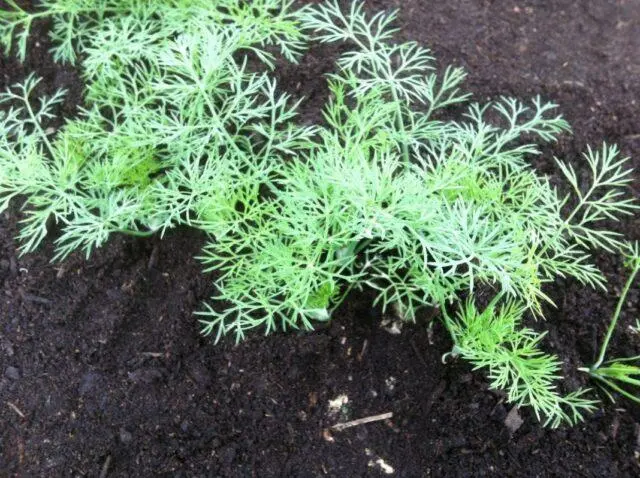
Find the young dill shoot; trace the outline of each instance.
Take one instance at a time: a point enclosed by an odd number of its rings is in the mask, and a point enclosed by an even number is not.
[[[602,385],[604,390],[613,402],[613,397],[607,388],[620,394],[636,403],[640,403],[640,355],[630,357],[607,359],[607,350],[630,289],[633,284],[640,269],[640,245],[636,241],[633,245],[628,245],[625,263],[631,271],[623,289],[610,322],[597,359],[595,363],[589,367],[580,369]]]

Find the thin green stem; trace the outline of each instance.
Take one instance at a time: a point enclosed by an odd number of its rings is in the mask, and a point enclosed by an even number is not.
[[[606,367],[598,370],[598,376],[613,379],[623,383],[629,384],[640,388],[640,380],[632,378],[627,374],[632,372],[623,371],[621,372],[610,371]],[[637,370],[640,372],[640,369]]]
[[[614,382],[596,373],[591,372],[591,376],[599,380],[612,389],[616,391],[627,398],[639,404],[640,404],[640,398],[634,395],[620,387]]]
[[[403,117],[402,106],[398,98],[397,92],[391,87],[392,95],[393,99],[397,106],[396,122],[399,130],[404,134],[406,134],[406,131]],[[408,146],[405,140],[402,143],[402,155],[404,164],[408,167],[410,164],[410,159]]]
[[[640,355],[637,355],[637,356],[621,358],[613,359],[606,361],[605,364],[610,365],[608,364],[631,362],[640,361]]]
[[[634,268],[627,281],[622,292],[613,316],[603,343],[600,352],[598,359],[594,365],[590,369],[592,373],[598,369],[603,363],[609,343],[614,331],[624,303],[631,286],[634,281],[637,274],[640,269],[640,264],[634,264]]]
[[[33,124],[44,143],[52,158],[55,157],[54,149],[45,132],[42,128],[30,104],[28,95],[22,97],[24,103],[26,107],[32,123]]]
[[[140,231],[128,229],[118,229],[114,231],[114,232],[128,235],[136,237],[148,237],[152,236],[157,232],[155,231]]]

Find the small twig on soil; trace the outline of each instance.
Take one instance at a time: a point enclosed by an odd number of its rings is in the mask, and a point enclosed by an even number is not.
[[[445,390],[447,385],[446,381],[442,380],[438,384],[433,392],[429,398],[422,412],[423,415],[426,416],[428,415],[435,402],[438,398]]]
[[[141,355],[154,358],[161,358],[165,355],[163,353],[157,352],[140,352],[140,356]]]
[[[45,305],[49,305],[53,302],[51,300],[46,298],[27,293],[22,287],[18,289],[19,294],[23,300],[27,302],[31,302]]]
[[[573,81],[567,80],[562,82],[564,85],[575,86],[582,88],[586,88],[585,84],[579,81]]]
[[[66,272],[66,268],[63,264],[62,266],[56,269],[54,267],[54,270],[57,270],[56,277],[58,280],[63,278]]]
[[[26,418],[25,414],[19,409],[16,405],[9,401],[6,401],[7,405],[22,418]]]
[[[148,270],[152,270],[157,264],[158,263],[159,251],[159,245],[156,243],[153,247],[153,248],[148,261],[147,268]]]
[[[100,474],[100,478],[106,478],[111,461],[111,455],[108,455],[102,467]]]
[[[341,431],[345,429],[360,425],[383,420],[391,418],[393,416],[393,412],[382,413],[384,414],[375,415],[358,419],[347,422],[339,423],[330,427],[331,430],[336,431]]]
[[[640,134],[633,134],[629,135],[625,135],[624,138],[627,139],[640,139]]]
[[[410,343],[414,351],[418,357],[422,365],[426,368],[428,368],[428,366],[425,360],[413,338],[410,338]]]
[[[365,339],[362,346],[361,350],[357,357],[357,360],[361,362],[363,357],[368,345],[368,339]]]

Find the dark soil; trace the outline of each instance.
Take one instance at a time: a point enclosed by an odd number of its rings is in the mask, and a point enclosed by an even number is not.
[[[16,211],[0,218],[0,437],[0,476],[99,476],[350,477],[383,475],[378,457],[396,470],[393,476],[580,476],[607,477],[640,476],[640,413],[629,401],[607,402],[582,425],[556,430],[543,429],[528,411],[520,411],[525,423],[512,435],[504,423],[510,409],[500,394],[490,391],[482,374],[461,363],[443,365],[440,358],[452,345],[437,325],[431,338],[423,325],[406,325],[398,336],[379,328],[380,318],[366,295],[350,297],[328,329],[314,333],[255,336],[238,346],[228,343],[217,345],[199,335],[194,311],[213,290],[194,257],[205,240],[199,233],[177,230],[161,241],[116,237],[88,260],[78,256],[59,264],[50,264],[51,247],[23,258],[16,254]],[[580,162],[579,153],[587,143],[614,142],[640,166],[640,4],[638,0],[591,2],[562,0],[536,1],[459,0],[453,1],[397,0],[404,37],[432,46],[441,64],[463,65],[469,72],[468,86],[479,100],[506,94],[524,98],[539,94],[558,103],[576,131],[535,160],[543,171],[554,176],[553,154]],[[626,273],[618,260],[601,257],[598,262],[610,279],[611,293],[596,292],[565,281],[548,288],[559,308],[549,310],[547,347],[565,359],[568,389],[585,382],[574,369],[593,360]],[[81,98],[81,85],[74,71],[54,65],[48,55],[47,24],[37,26],[25,66],[0,56],[0,87],[18,81],[35,69],[43,78],[42,91],[63,87],[72,91],[63,112],[70,115]],[[301,68],[283,67],[277,72],[285,89],[308,96],[304,118],[318,117],[313,108],[325,100],[324,73],[330,72],[332,59],[325,48],[309,52]],[[638,286],[633,289],[611,349],[612,354],[639,353],[639,338],[630,333],[627,326],[638,317]],[[323,431],[336,422],[393,411],[393,418],[329,434]],[[633,239],[640,238],[638,218],[621,223],[619,229]],[[329,401],[343,394],[349,399],[336,416],[330,416]],[[370,1],[371,10],[388,7],[390,2]]]

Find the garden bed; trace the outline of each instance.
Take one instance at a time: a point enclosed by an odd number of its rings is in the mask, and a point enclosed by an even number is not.
[[[178,476],[377,476],[393,470],[393,476],[637,476],[640,471],[640,411],[627,401],[609,402],[574,428],[544,429],[527,409],[520,412],[524,423],[512,433],[506,423],[511,408],[500,394],[490,390],[483,375],[461,361],[443,365],[440,358],[452,348],[446,332],[438,324],[430,334],[422,319],[393,334],[380,327],[382,317],[366,293],[350,295],[328,327],[313,333],[254,335],[236,347],[230,338],[217,345],[199,335],[194,312],[211,293],[211,277],[203,276],[196,257],[206,238],[186,229],[171,232],[163,240],[116,237],[86,260],[78,253],[59,264],[50,264],[51,246],[21,258],[16,254],[16,213],[0,218],[0,279],[3,289],[0,311],[0,476],[136,476],[171,474]],[[429,2],[410,0],[394,4],[400,11],[402,37],[430,46],[441,64],[462,65],[469,73],[466,85],[480,101],[506,94],[525,99],[537,94],[557,103],[574,130],[535,159],[538,169],[552,176],[558,173],[552,161],[554,155],[568,159],[580,171],[580,154],[586,144],[617,143],[638,170],[640,156],[640,10],[631,2],[529,2]],[[568,383],[581,384],[586,378],[575,369],[593,361],[626,274],[620,261],[603,256],[598,263],[609,279],[610,293],[591,290],[568,280],[547,288],[558,308],[547,307],[545,347],[563,358]],[[69,115],[81,99],[82,86],[74,71],[55,65],[48,56],[47,24],[36,25],[25,64],[0,56],[0,87],[20,81],[33,69],[44,78],[43,91],[51,92],[60,87],[71,90],[63,109]],[[327,93],[323,75],[333,69],[332,50],[323,46],[308,53],[300,66],[282,66],[277,72],[282,89],[305,98],[302,119],[313,120]],[[640,339],[627,328],[638,317],[638,286],[633,287],[611,349],[612,356],[638,354]],[[337,431],[328,430],[333,424],[391,412],[392,418]],[[630,239],[640,239],[640,223],[634,217],[616,227]],[[635,172],[634,197],[640,197],[640,175]],[[371,1],[371,10],[390,7],[388,2]],[[343,405],[332,415],[330,404],[338,399]]]

